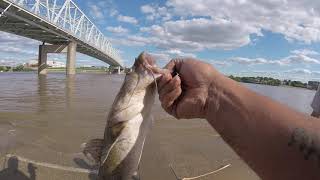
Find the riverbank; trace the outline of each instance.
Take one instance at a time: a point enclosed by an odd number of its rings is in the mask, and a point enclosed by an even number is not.
[[[317,90],[318,87],[320,83],[316,81],[308,81],[308,83],[300,82],[302,81],[288,80],[281,80],[269,77],[241,77],[230,75],[228,77],[238,82],[254,84],[268,85],[271,86],[280,86],[291,87],[308,89],[313,90]]]

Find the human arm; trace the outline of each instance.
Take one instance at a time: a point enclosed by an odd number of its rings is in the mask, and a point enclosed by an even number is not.
[[[224,76],[218,72],[210,65],[190,59],[184,60],[178,59],[170,62],[166,67],[172,72],[176,72],[180,75],[173,77],[169,74],[164,74],[159,81],[159,97],[163,107],[169,113],[178,118],[205,118],[219,132],[221,136],[262,179],[279,179],[283,180],[306,179],[320,179],[320,173],[318,173],[320,166],[320,122],[314,118],[295,111],[267,97],[257,94],[238,83]]]

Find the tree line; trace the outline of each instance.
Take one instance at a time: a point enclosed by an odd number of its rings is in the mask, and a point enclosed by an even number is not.
[[[303,88],[307,88],[308,86],[308,84],[300,81],[284,80],[282,82],[281,80],[269,77],[259,77],[261,76],[255,77],[240,77],[231,75],[228,77],[236,81],[246,83],[262,84],[265,85],[278,86],[282,85],[296,87]]]

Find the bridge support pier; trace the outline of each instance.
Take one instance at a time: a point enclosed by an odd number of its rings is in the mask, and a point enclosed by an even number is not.
[[[76,55],[77,43],[73,42],[70,42],[68,45],[67,59],[66,68],[66,74],[69,75],[74,75],[76,73],[75,69]]]
[[[47,54],[46,50],[45,45],[40,45],[39,48],[38,63],[38,74],[44,75],[42,74],[47,74]]]
[[[44,44],[39,46],[38,68],[38,74],[47,74],[47,69],[46,71],[47,65],[47,54],[50,53],[67,53],[66,73],[68,75],[74,75],[75,73],[76,52],[77,45],[75,42],[71,42],[67,45],[64,44],[60,45],[46,45]]]
[[[121,69],[119,65],[117,68],[118,75],[119,74],[121,74]]]

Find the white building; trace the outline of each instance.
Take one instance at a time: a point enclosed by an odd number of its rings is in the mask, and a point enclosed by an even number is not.
[[[63,62],[57,61],[47,61],[47,65],[51,67],[61,68],[65,68],[66,66],[67,65]]]
[[[66,66],[66,64],[64,62],[48,60],[47,63],[48,66],[50,67],[61,68],[65,68]],[[38,60],[30,60],[27,64],[27,66],[34,67],[36,67],[38,64]]]

